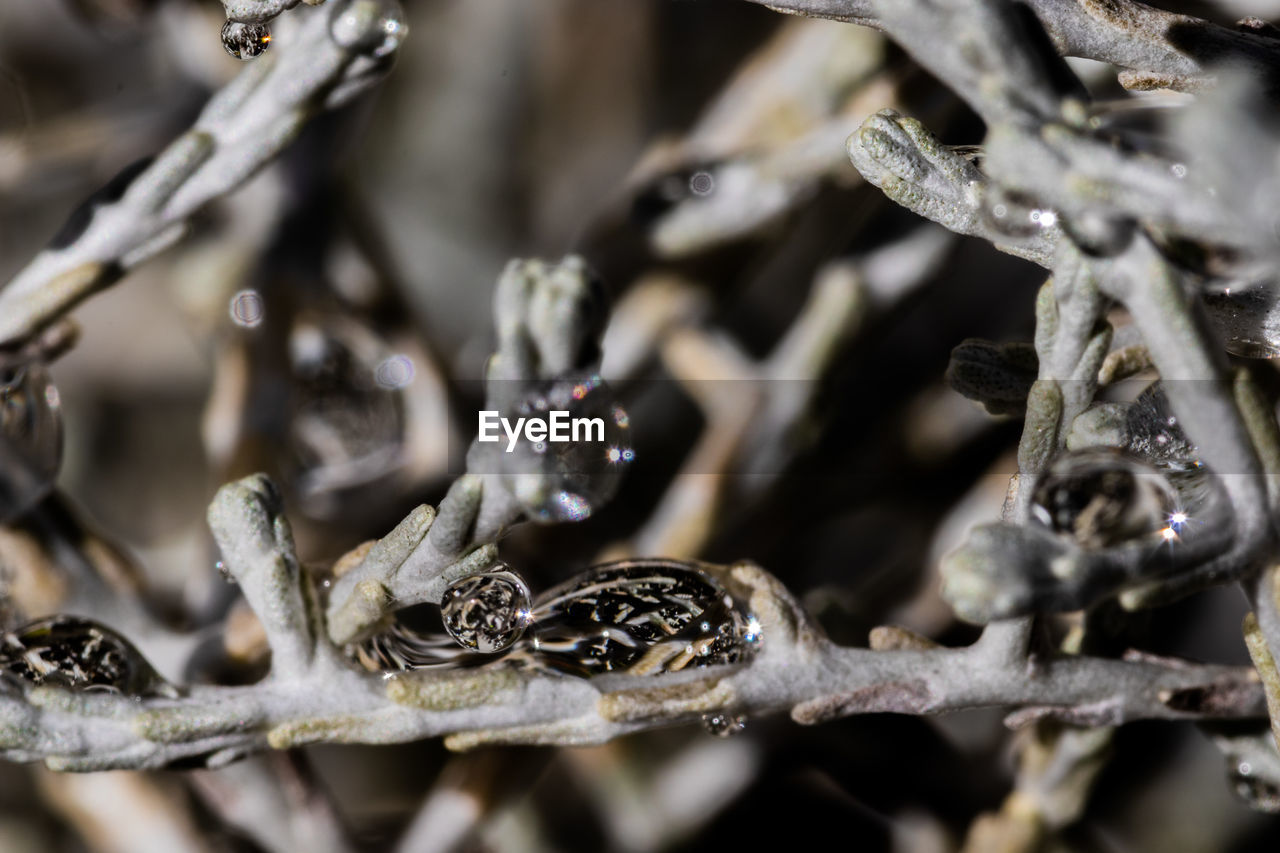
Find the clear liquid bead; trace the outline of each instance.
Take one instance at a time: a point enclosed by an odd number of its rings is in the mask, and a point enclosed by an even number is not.
[[[293,374],[288,433],[289,452],[285,468],[291,491],[297,495],[300,509],[312,518],[330,519],[399,474],[405,448],[407,419],[404,388],[389,385],[378,369],[391,354],[380,337],[357,321],[324,322],[319,318],[299,321],[290,334],[289,348]]]
[[[522,438],[511,453],[497,453],[501,473],[511,475],[509,488],[532,520],[547,523],[582,521],[615,495],[623,474],[636,457],[630,441],[630,419],[607,384],[596,374],[584,374],[541,385],[521,397],[507,416],[513,422],[518,418],[550,420],[553,413],[566,412],[564,431],[569,440],[528,441]]]
[[[29,509],[51,490],[61,464],[62,448],[62,427],[59,395],[42,364],[32,363],[8,370],[0,369],[0,522],[11,520]]]
[[[269,28],[266,24],[227,20],[222,27],[221,34],[222,45],[228,54],[243,61],[251,60],[265,53],[270,45],[272,38]]]
[[[1085,548],[1106,548],[1143,540],[1159,541],[1169,527],[1169,520],[1179,509],[1178,495],[1162,473],[1132,456],[1110,448],[1092,448],[1065,453],[1056,459],[1036,484],[1032,499],[1032,518],[1056,532],[1068,536]]]
[[[461,646],[481,653],[492,654],[509,648],[523,635],[531,620],[530,595],[523,579],[506,568],[465,578],[449,587],[442,598],[441,615],[447,633]]]
[[[132,644],[113,630],[92,620],[73,616],[58,615],[39,619],[0,636],[0,682],[20,690],[38,686],[55,686],[79,692],[106,692],[136,697],[157,696],[175,697],[178,691],[160,676]]]
[[[533,624],[521,648],[529,665],[585,678],[618,671],[631,675],[648,675],[743,662],[752,659],[761,641],[760,626],[743,605],[710,575],[682,563],[663,560],[635,560],[599,566],[539,596],[533,611]]]
[[[1056,211],[1038,206],[1033,200],[995,185],[991,185],[983,196],[979,211],[982,221],[992,230],[1017,243],[1032,240],[1048,229],[1054,228],[1058,223]]]
[[[1209,289],[1202,298],[1210,321],[1218,332],[1226,350],[1232,354],[1248,358],[1265,359],[1280,359],[1280,282],[1267,281]]]
[[[708,733],[714,736],[724,738],[730,737],[740,733],[746,728],[746,717],[732,714],[726,712],[705,713],[701,719],[704,727]]]
[[[345,48],[367,54],[376,59],[386,57],[395,52],[409,33],[401,4],[395,0],[352,0],[352,2],[336,4],[330,14],[330,33],[336,43]]]

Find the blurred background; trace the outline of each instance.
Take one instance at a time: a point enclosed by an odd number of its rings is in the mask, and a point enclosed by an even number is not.
[[[988,413],[946,386],[949,352],[964,339],[1030,340],[1041,269],[918,220],[863,183],[844,155],[844,138],[883,106],[917,116],[951,145],[981,142],[981,122],[876,33],[849,25],[789,18],[739,0],[409,0],[409,36],[387,81],[343,110],[318,117],[280,161],[200,215],[186,241],[79,308],[80,342],[52,367],[67,430],[57,509],[118,547],[149,613],[172,629],[208,633],[212,649],[192,680],[251,680],[262,655],[234,588],[220,579],[203,512],[219,483],[262,469],[281,482],[302,555],[319,572],[361,541],[384,534],[414,505],[440,500],[473,433],[479,379],[492,344],[492,284],[510,257],[583,255],[600,274],[613,305],[602,370],[629,407],[637,457],[617,497],[581,524],[521,527],[503,542],[502,556],[541,590],[602,559],[627,554],[760,562],[796,592],[838,642],[863,646],[872,627],[897,623],[948,645],[972,641],[978,629],[956,622],[939,597],[934,566],[973,523],[998,517],[1021,421]],[[0,851],[720,850],[762,845],[764,838],[865,850],[941,851],[985,849],[974,823],[1002,807],[1032,731],[1011,735],[996,709],[928,720],[875,714],[804,729],[784,717],[748,720],[740,736],[720,739],[694,727],[647,734],[586,750],[495,749],[454,757],[435,741],[391,747],[322,747],[253,759],[222,771],[66,775],[0,763]],[[8,280],[41,248],[76,204],[131,161],[156,153],[194,120],[206,98],[242,69],[218,41],[223,9],[211,0],[6,0],[0,7],[0,280]],[[1191,725],[1138,723],[1114,732],[1080,813],[1009,850],[1236,851],[1277,849],[1280,819],[1251,810],[1215,746]],[[1123,647],[1216,662],[1248,663],[1238,630],[1245,602],[1226,590],[1127,618],[1113,639]],[[9,622],[58,610],[59,586],[16,579]],[[1280,15],[1280,2],[1176,3],[1178,9],[1220,21]],[[1081,61],[1074,66],[1099,98],[1122,97],[1111,68]],[[5,539],[0,558],[14,568],[15,539]]]

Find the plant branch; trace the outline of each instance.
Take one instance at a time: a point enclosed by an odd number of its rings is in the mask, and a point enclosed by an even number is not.
[[[1229,29],[1192,16],[1172,13],[1129,0],[1111,0],[1105,3],[1092,0],[1023,0],[1044,28],[1056,49],[1064,56],[1080,57],[1110,63],[1127,70],[1120,80],[1132,88],[1164,87],[1194,91],[1211,81],[1214,68],[1223,64],[1245,65],[1260,76],[1274,89],[1280,76],[1280,42],[1244,29]],[[777,11],[862,24],[895,33],[882,11],[887,4],[874,0],[749,0]],[[951,30],[933,24],[939,39],[951,38]],[[927,5],[945,7],[955,3],[939,2]],[[919,11],[912,14],[927,16],[931,12]]]
[[[837,647],[824,638],[779,582],[748,562],[726,567],[703,567],[748,603],[763,632],[762,650],[746,665],[660,674],[584,679],[499,666],[476,669],[414,671],[389,678],[357,670],[328,646],[299,670],[276,669],[298,665],[296,658],[279,657],[268,680],[249,687],[193,687],[179,699],[139,699],[130,696],[75,693],[47,685],[0,697],[0,743],[9,759],[45,761],[53,769],[148,768],[195,762],[215,767],[250,752],[319,742],[397,743],[444,734],[455,749],[493,742],[565,744],[597,743],[633,731],[684,722],[715,710],[757,714],[787,709],[799,723],[816,723],[848,714],[869,712],[934,713],[994,705],[1020,708],[1016,720],[1051,717],[1094,726],[1144,718],[1181,719],[1257,717],[1265,713],[1261,687],[1251,669],[1161,661],[1009,656],[983,642],[965,649],[878,651]],[[302,643],[309,594],[305,576],[264,572],[261,554],[232,553],[226,563],[254,606],[276,609],[259,617],[277,626],[273,648]],[[238,529],[288,565],[292,555],[276,495],[255,478],[225,487],[212,512],[224,530]]]
[[[0,290],[0,346],[15,347],[63,316],[79,302],[122,278],[130,269],[177,242],[184,234],[188,218],[212,200],[229,193],[277,156],[316,114],[342,105],[381,77],[389,66],[389,57],[373,57],[366,36],[339,44],[328,23],[335,4],[359,3],[364,0],[335,0],[324,8],[298,11],[283,20],[271,51],[253,63],[210,100],[193,126],[154,159],[133,164],[80,206],[49,245]],[[368,28],[380,22],[362,19]]]

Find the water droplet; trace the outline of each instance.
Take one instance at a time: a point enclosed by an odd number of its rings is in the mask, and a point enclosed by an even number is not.
[[[1186,436],[1174,415],[1161,383],[1157,382],[1142,392],[1128,408],[1125,419],[1123,448],[1127,451],[1164,470],[1189,470],[1195,467],[1200,452]]]
[[[1177,494],[1164,476],[1154,468],[1125,453],[1109,448],[1092,448],[1066,453],[1058,457],[1036,484],[1032,499],[1032,517],[1056,532],[1069,536],[1085,548],[1107,548],[1146,538],[1164,539],[1170,516],[1179,510]]]
[[[757,653],[761,639],[761,624],[709,574],[685,564],[664,560],[635,560],[598,566],[540,595],[530,610],[523,582],[506,568],[467,578],[454,585],[441,604],[448,635],[425,633],[414,626],[413,614],[404,611],[386,630],[346,649],[347,653],[372,671],[483,665],[512,665],[586,678],[612,672],[647,675],[748,661]],[[480,636],[499,636],[508,646],[480,645]],[[495,661],[465,651],[506,650]],[[509,587],[493,581],[509,581]]]
[[[330,18],[330,33],[335,42],[342,47],[364,53],[376,58],[388,56],[394,52],[408,35],[408,29],[400,3],[395,0],[353,0],[347,3],[335,5]]]
[[[227,20],[222,27],[221,36],[223,46],[227,53],[233,57],[246,61],[258,57],[268,49],[272,38],[268,25],[261,23],[249,23]]]
[[[1273,282],[1260,282],[1211,290],[1205,293],[1203,301],[1211,322],[1229,353],[1247,358],[1272,359],[1280,358],[1280,288]]]
[[[725,738],[741,733],[745,729],[746,717],[739,715],[735,715],[725,712],[705,713],[701,719],[704,727],[709,733],[715,736]]]
[[[739,602],[708,574],[681,563],[663,560],[636,560],[599,566],[541,595],[534,606],[532,627],[517,651],[532,665],[583,677],[620,671],[637,676],[746,661],[756,653],[759,625]]]
[[[478,664],[489,660],[461,646],[448,634],[423,632],[404,622],[398,614],[386,630],[344,648],[346,654],[371,672],[382,672],[387,677],[398,671],[435,667],[460,667]]]
[[[396,357],[388,353],[385,344],[371,329],[352,318],[330,322],[308,319],[297,321],[290,336],[289,348],[294,377],[289,416],[289,453],[285,459],[284,472],[303,512],[314,518],[332,518],[350,504],[355,492],[366,494],[399,472],[406,435],[407,419],[404,388],[391,381],[404,376],[386,366]]]
[[[581,496],[568,492],[560,492],[557,496],[555,503],[556,508],[555,513],[557,520],[571,522],[584,520],[590,516],[592,508],[589,502]]]
[[[504,567],[498,570],[465,578],[449,587],[442,598],[441,611],[446,631],[463,647],[484,653],[494,653],[507,649],[521,637],[530,623],[531,615],[529,591],[521,578]]]
[[[1053,211],[1041,208],[1030,199],[993,185],[987,188],[980,207],[980,216],[992,230],[1014,240],[1026,240],[1057,224],[1057,215]]]
[[[710,172],[704,171],[697,171],[692,174],[689,180],[689,189],[694,195],[706,197],[710,195],[715,191],[716,183],[714,176]]]
[[[235,585],[237,583],[236,579],[231,573],[222,559],[215,562],[215,567],[224,581],[229,584]]]
[[[1280,786],[1253,772],[1253,767],[1247,762],[1240,762],[1236,768],[1228,767],[1228,777],[1234,792],[1253,809],[1269,813],[1280,813]]]
[[[32,686],[52,685],[78,691],[115,693],[138,697],[149,696],[177,696],[176,689],[159,676],[136,648],[127,640],[102,624],[80,617],[59,615],[40,619],[0,636],[0,679],[20,689]]]
[[[0,522],[12,519],[31,508],[51,489],[61,464],[62,450],[62,427],[59,396],[42,364],[30,363],[13,369],[0,369],[0,472]]]
[[[549,419],[552,412],[566,412],[560,437],[551,434],[546,442],[520,441],[512,453],[496,453],[501,473],[513,475],[509,487],[533,520],[548,523],[584,520],[616,494],[624,471],[636,457],[630,445],[630,419],[615,399],[613,392],[597,374],[584,374],[565,378],[534,389],[515,402],[514,412],[506,415],[513,422],[518,418]]]
[[[254,328],[260,325],[265,315],[265,307],[263,298],[256,290],[247,289],[237,292],[230,301],[229,314],[232,322],[239,326],[246,328]]]
[[[1041,228],[1050,228],[1057,224],[1057,214],[1051,210],[1032,210],[1029,216],[1030,220]]]
[[[407,387],[412,381],[415,374],[414,361],[406,355],[398,354],[385,359],[375,368],[375,379],[380,386],[390,389],[399,389]]]

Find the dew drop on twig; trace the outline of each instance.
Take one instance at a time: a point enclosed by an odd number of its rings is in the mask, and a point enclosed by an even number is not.
[[[137,697],[150,696],[177,696],[177,690],[162,678],[131,643],[113,630],[95,621],[75,616],[57,615],[36,620],[0,636],[0,681],[21,688],[36,686],[55,686],[79,692],[105,692]]]
[[[729,737],[740,733],[745,729],[746,721],[745,716],[736,715],[721,711],[704,714],[701,719],[703,725],[707,732],[717,737]]]
[[[14,518],[29,509],[51,489],[61,464],[62,450],[61,398],[42,364],[31,363],[16,368],[0,369],[0,522]]]
[[[446,632],[463,647],[487,654],[506,650],[518,640],[530,623],[531,615],[530,596],[527,586],[518,575],[504,567],[499,570],[464,578],[449,587],[442,598],[441,613]]]
[[[251,23],[229,20],[224,23],[221,32],[222,44],[227,53],[233,57],[246,61],[256,58],[265,52],[270,45],[272,37],[268,26],[260,23]]]
[[[1056,532],[1069,536],[1085,548],[1106,548],[1150,537],[1159,537],[1168,524],[1168,520],[1179,508],[1177,496],[1166,477],[1154,468],[1127,454],[1106,447],[1065,453],[1055,461],[1036,484],[1032,498],[1032,517]]]
[[[566,412],[568,442],[549,439],[544,442],[520,441],[513,452],[498,455],[501,473],[514,475],[512,491],[532,519],[541,522],[572,522],[587,519],[616,493],[623,473],[635,459],[630,436],[630,419],[607,384],[597,374],[581,374],[538,385],[520,398],[507,416],[513,421],[519,418],[546,420],[558,412]]]

